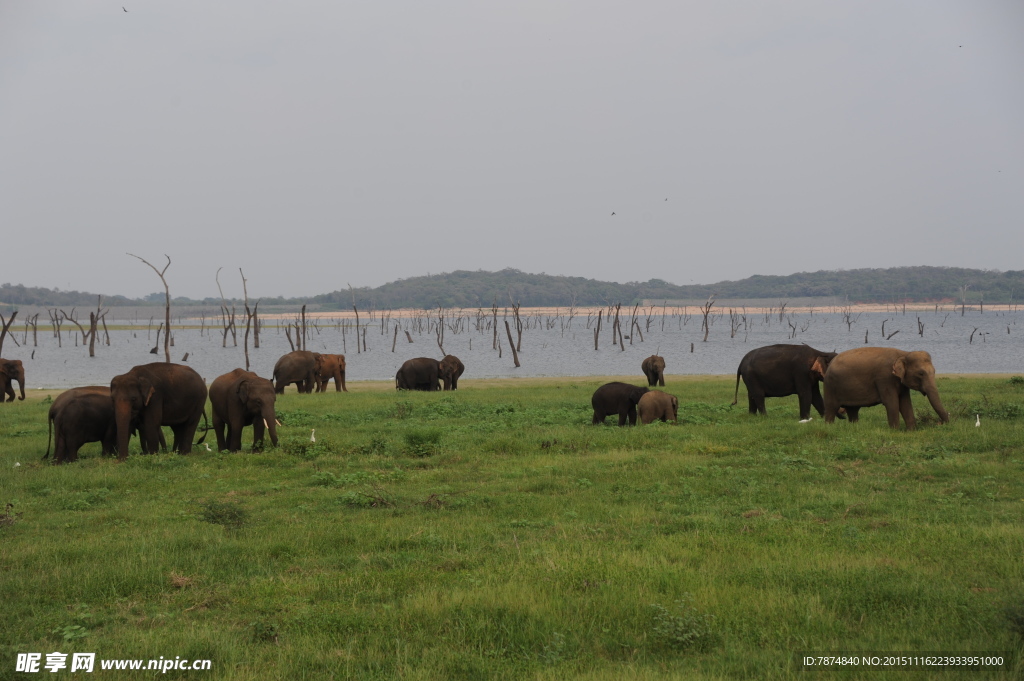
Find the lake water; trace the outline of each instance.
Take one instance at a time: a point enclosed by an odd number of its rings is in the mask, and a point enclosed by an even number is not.
[[[840,351],[865,345],[865,331],[870,345],[929,351],[938,373],[1024,373],[1024,312],[970,309],[962,318],[958,312],[861,313],[849,330],[841,314],[823,312],[788,314],[782,322],[777,315],[749,314],[732,337],[729,313],[716,316],[704,343],[700,315],[653,317],[649,330],[644,317],[640,319],[644,340],[638,334],[621,349],[611,343],[611,325],[604,320],[598,350],[594,351],[593,322],[588,330],[586,316],[575,318],[566,330],[558,319],[547,329],[546,317],[531,317],[522,337],[521,368],[515,368],[500,313],[498,318],[502,355],[492,348],[492,331],[475,331],[475,317],[464,321],[461,333],[445,332],[444,350],[459,357],[466,366],[465,378],[539,376],[636,375],[641,382],[640,364],[645,357],[658,353],[666,358],[668,374],[734,374],[740,360],[751,349],[775,343],[805,343],[824,351]],[[38,347],[33,347],[30,333],[26,346],[21,329],[17,333],[18,348],[9,336],[4,344],[4,357],[24,360],[29,388],[65,388],[94,384],[108,385],[112,377],[136,365],[162,360],[164,354],[149,354],[156,336],[145,329],[110,331],[111,346],[97,344],[95,358],[89,358],[86,346],[75,347],[74,334],[59,347],[50,327],[39,326]],[[347,380],[392,380],[403,360],[421,356],[442,357],[433,332],[428,333],[423,320],[395,319],[412,334],[413,344],[400,331],[394,354],[391,350],[393,326],[381,335],[379,320],[366,330],[367,352],[357,353],[353,328],[348,328],[344,341],[337,324],[309,330],[308,350],[347,354]],[[188,363],[209,382],[221,374],[245,365],[240,332],[237,347],[222,347],[219,332],[201,334],[198,329],[177,329],[170,359],[176,362],[188,351]],[[270,378],[276,359],[291,350],[283,330],[267,325],[261,334],[261,349],[249,349],[252,371]],[[918,319],[924,326],[923,334],[918,333]],[[882,337],[883,322],[888,340]]]

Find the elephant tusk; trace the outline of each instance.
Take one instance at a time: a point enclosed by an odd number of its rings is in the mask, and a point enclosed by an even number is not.
[[[269,426],[267,421],[264,417],[263,422],[265,428],[269,429]]]
[[[283,425],[279,420],[275,419],[275,422],[277,426],[283,426]]]

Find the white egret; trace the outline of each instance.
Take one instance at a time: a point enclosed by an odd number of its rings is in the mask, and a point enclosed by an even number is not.
[[[312,429],[311,433],[310,442],[316,443],[315,434],[315,429]]]

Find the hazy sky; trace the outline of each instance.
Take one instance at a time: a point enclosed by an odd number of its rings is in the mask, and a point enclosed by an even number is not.
[[[167,252],[172,295],[217,296],[214,273],[221,266],[226,295],[241,295],[237,267],[244,267],[252,296],[307,295],[457,269],[515,269],[623,281],[659,278],[681,284],[822,269],[932,265],[1021,270],[1024,220],[1024,6],[1020,0],[607,2],[600,0],[266,2],[262,0],[122,0],[51,0],[0,0],[0,221],[4,243],[0,281],[135,296],[162,290],[154,274],[125,251],[162,265]]]

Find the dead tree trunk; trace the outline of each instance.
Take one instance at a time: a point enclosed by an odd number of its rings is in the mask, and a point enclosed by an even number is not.
[[[2,323],[2,329],[0,329],[0,354],[2,354],[3,343],[16,317],[18,310],[14,310],[9,320],[4,318],[2,314],[0,314],[0,323]]]
[[[167,270],[171,263],[171,259],[165,254],[167,259],[167,263],[161,271],[144,259],[136,255],[128,253],[129,256],[135,257],[154,270],[160,278],[165,288],[165,325],[164,342],[165,362],[170,363],[169,345],[170,327],[170,301],[169,288],[165,276]]]
[[[509,324],[507,320],[504,321],[510,347],[512,351],[515,367],[519,368],[521,366],[518,358],[518,354],[515,346],[512,339],[512,336]]]

